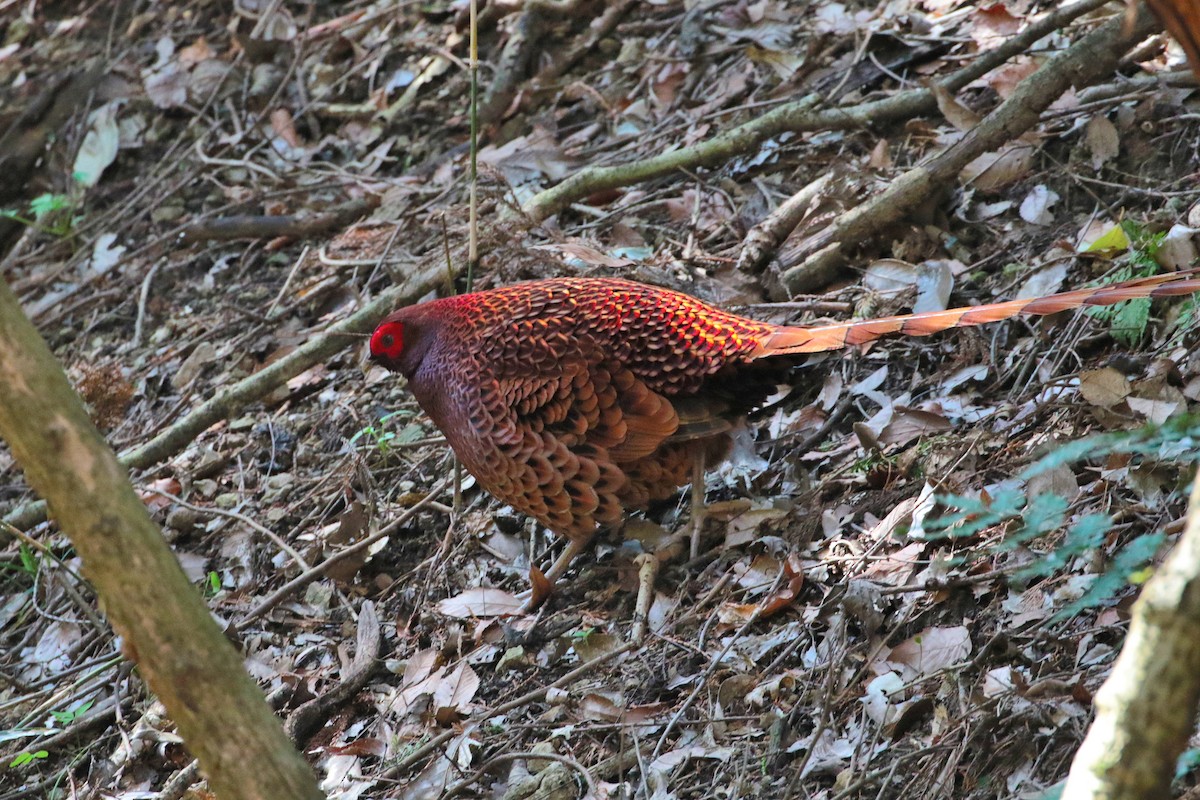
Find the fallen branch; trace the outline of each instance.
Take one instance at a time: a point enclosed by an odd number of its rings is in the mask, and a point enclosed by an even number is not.
[[[322,212],[296,215],[240,215],[202,220],[187,226],[181,234],[181,241],[189,244],[203,241],[270,238],[286,237],[296,239],[308,238],[346,227],[377,208],[381,198],[373,195],[368,197],[349,201]]]
[[[751,273],[759,272],[774,255],[779,247],[803,219],[813,213],[832,178],[833,172],[827,172],[808,184],[782,203],[770,214],[750,230],[744,238],[742,250],[737,263],[737,269],[742,272]]]
[[[592,194],[671,174],[678,170],[712,166],[723,163],[736,156],[754,151],[766,140],[783,133],[819,130],[847,130],[934,113],[938,106],[930,89],[918,89],[899,93],[883,100],[865,103],[850,107],[815,110],[820,99],[812,96],[787,104],[704,142],[640,161],[608,167],[589,167],[531,198],[522,209],[528,216],[539,222],[563,210],[573,203]],[[996,48],[985,53],[940,83],[949,93],[954,93],[1076,18],[1103,5],[1106,0],[1084,0],[1053,12]]]
[[[333,688],[299,706],[288,718],[284,726],[285,733],[297,746],[301,746],[320,724],[324,722],[336,709],[344,705],[360,691],[377,668],[381,666],[379,658],[383,641],[378,616],[373,603],[366,600],[359,611],[356,648],[355,656],[349,670]]]
[[[839,217],[833,224],[801,243],[784,258],[781,283],[788,292],[803,292],[828,280],[830,268],[840,260],[842,246],[867,240],[888,226],[904,218],[928,198],[956,179],[963,168],[976,158],[1016,139],[1039,123],[1042,112],[1073,86],[1081,89],[1113,71],[1122,54],[1159,28],[1155,20],[1141,4],[1132,26],[1124,16],[1116,16],[1049,61],[1019,84],[1011,96],[956,142],[923,165],[917,166],[892,181],[885,191]]]

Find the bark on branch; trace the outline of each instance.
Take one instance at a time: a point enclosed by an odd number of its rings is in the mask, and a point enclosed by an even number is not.
[[[192,753],[198,758],[216,794],[225,800],[241,798],[322,798],[311,770],[292,746],[234,649],[213,620],[198,591],[190,583],[129,482],[127,475],[86,413],[54,357],[25,315],[5,282],[0,280],[0,409],[0,431],[33,488],[48,501],[54,517],[75,546],[117,632],[125,639],[125,650],[169,712]]]
[[[1200,693],[1200,559],[1200,480],[1194,480],[1185,530],[1161,568],[1145,586],[1133,609],[1129,634],[1111,673],[1095,697],[1097,716],[1074,759],[1062,800],[1082,800],[1169,797],[1176,760],[1185,747],[1193,730]]]

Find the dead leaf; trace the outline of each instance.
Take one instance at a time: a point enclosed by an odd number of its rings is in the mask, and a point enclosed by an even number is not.
[[[184,105],[187,100],[187,91],[189,83],[188,74],[179,67],[174,61],[154,70],[143,71],[143,83],[146,94],[155,106],[161,109],[168,109]]]
[[[23,649],[21,659],[39,666],[41,675],[54,674],[69,667],[76,647],[82,639],[83,635],[81,626],[75,622],[56,620],[45,627],[35,646]]]
[[[116,115],[122,101],[115,100],[105,104],[89,114],[89,127],[76,155],[72,169],[72,173],[76,181],[87,187],[95,186],[106,168],[114,162],[118,154],[120,135]]]
[[[580,699],[577,709],[581,719],[594,722],[612,723],[620,720],[622,713],[622,708],[618,703],[606,696],[596,693],[589,693]]]
[[[140,493],[142,501],[148,510],[152,513],[159,511],[173,504],[172,500],[158,493],[162,492],[176,497],[182,493],[182,487],[179,481],[173,477],[165,477],[156,480],[146,486],[146,490]]]
[[[980,156],[968,164],[959,175],[963,184],[972,186],[982,192],[994,192],[1023,178],[1032,169],[1035,150],[1034,146],[1021,142],[1010,142],[998,150]]]
[[[1085,141],[1091,153],[1093,167],[1097,172],[1109,161],[1116,157],[1119,153],[1119,134],[1114,124],[1103,114],[1096,114],[1088,121],[1085,134]]]
[[[573,648],[581,660],[586,662],[607,654],[623,645],[624,641],[618,637],[600,631],[592,630],[586,634],[573,637]]]
[[[1110,408],[1125,400],[1129,396],[1131,389],[1130,383],[1124,374],[1112,367],[1105,367],[1100,369],[1084,371],[1079,374],[1079,391],[1081,396],[1092,405],[1102,408]]]
[[[906,681],[929,676],[941,670],[962,662],[968,658],[972,650],[969,630],[964,626],[930,627],[908,640],[896,646],[887,657],[888,662],[902,667],[902,675]]]
[[[913,313],[919,313],[946,310],[954,284],[953,262],[946,260],[931,259],[922,262],[917,268],[917,295],[913,305]]]
[[[952,423],[940,414],[904,406],[896,405],[892,419],[883,428],[878,438],[883,445],[903,444],[924,435],[948,431],[953,428]]]
[[[1170,418],[1183,411],[1182,404],[1178,402],[1157,400],[1137,397],[1129,397],[1126,401],[1131,410],[1145,417],[1148,421],[1158,424],[1163,424]]]
[[[1027,483],[1026,490],[1029,496],[1033,497],[1050,494],[1063,498],[1069,502],[1074,501],[1079,494],[1080,489],[1078,480],[1071,468],[1065,464],[1053,468],[1044,470],[1033,475]]]
[[[437,605],[438,613],[455,618],[491,617],[515,614],[520,609],[522,602],[519,598],[503,590],[487,587],[477,587],[465,591],[456,596],[442,600]]]
[[[1040,184],[1032,188],[1022,202],[1019,208],[1019,213],[1022,219],[1031,224],[1042,226],[1051,224],[1054,220],[1050,208],[1057,203],[1060,198],[1058,194],[1044,185]]]
[[[190,45],[183,47],[178,51],[177,58],[180,65],[185,68],[190,68],[201,62],[214,58],[215,54],[204,36],[200,36]]]
[[[275,135],[281,139],[291,148],[298,149],[302,147],[303,143],[295,127],[293,116],[290,111],[285,108],[277,108],[270,113],[270,123]]]
[[[612,257],[591,246],[577,242],[566,242],[543,245],[537,245],[530,249],[538,249],[561,253],[588,266],[600,266],[614,268],[626,267],[636,263],[627,258]]]
[[[868,267],[864,274],[862,281],[867,288],[884,295],[894,295],[916,286],[918,278],[918,266],[896,258],[884,258],[873,261]]]
[[[181,364],[174,376],[174,384],[180,388],[185,388],[193,382],[200,373],[204,366],[215,360],[218,354],[215,346],[210,341],[201,341]]]
[[[1068,262],[1064,259],[1060,259],[1050,266],[1036,271],[1026,278],[1019,289],[1016,296],[1022,298],[1033,298],[1046,296],[1058,292],[1061,288],[1068,274]]]
[[[1154,253],[1155,260],[1163,267],[1170,270],[1180,270],[1191,266],[1198,261],[1198,255],[1194,240],[1197,229],[1176,223],[1170,228]]]
[[[466,662],[460,662],[452,672],[443,678],[434,691],[432,697],[434,715],[440,724],[445,725],[455,721],[457,717],[465,715],[469,710],[469,705],[478,690],[480,683],[479,677]]]
[[[943,86],[935,81],[931,87],[939,109],[948,122],[961,132],[968,132],[978,124],[982,116],[963,105]]]

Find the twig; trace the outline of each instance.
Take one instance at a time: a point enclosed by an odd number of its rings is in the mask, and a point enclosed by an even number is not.
[[[744,239],[742,251],[737,261],[737,270],[744,272],[758,272],[774,254],[779,245],[788,237],[805,216],[809,214],[832,178],[831,171],[809,183],[785,201],[769,215],[749,231]]]
[[[142,282],[139,294],[137,313],[131,347],[135,349],[140,346],[141,342],[146,314],[146,308],[151,284],[161,266],[165,263],[165,258],[156,261],[147,274]]]
[[[179,506],[204,514],[224,517],[238,521],[265,536],[284,552],[290,556],[301,568],[307,570],[310,566],[299,552],[292,547],[277,534],[254,520],[239,512],[217,508],[211,508],[194,505],[177,496],[152,487],[149,491],[162,497]]]
[[[356,653],[352,664],[347,672],[334,687],[315,698],[299,706],[288,718],[284,726],[285,732],[298,747],[303,743],[319,723],[361,690],[377,667],[382,644],[379,619],[372,601],[365,601],[359,610]]]
[[[367,214],[379,205],[380,199],[376,194],[365,198],[349,201],[324,212],[295,215],[242,215],[205,219],[185,227],[180,238],[183,243],[188,244],[205,241],[288,237],[296,239],[307,238],[345,227]]]
[[[306,245],[296,259],[283,284],[264,314],[264,317],[269,320],[273,319],[277,308],[282,301],[291,285],[301,265],[304,264],[310,251],[310,246]],[[377,265],[378,261],[370,261],[371,265]],[[320,252],[324,253],[324,247],[322,247]]]
[[[554,761],[561,763],[569,767],[581,776],[586,788],[585,798],[593,798],[597,797],[595,784],[589,772],[577,761],[561,754],[553,753],[542,753],[519,751],[499,754],[493,757],[476,769],[474,773],[450,787],[445,793],[441,795],[440,800],[447,800],[456,796],[479,779],[497,765],[521,759],[538,759]]]

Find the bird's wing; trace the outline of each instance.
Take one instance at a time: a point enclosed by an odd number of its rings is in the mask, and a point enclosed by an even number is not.
[[[561,337],[555,327],[536,320],[519,320],[491,326],[488,336],[482,337],[473,358],[480,366],[480,381],[471,388],[481,424],[471,423],[478,433],[459,455],[489,492],[572,540],[590,537],[597,528],[614,525],[620,521],[629,482],[623,468],[651,454],[678,429],[679,422],[673,406],[620,363],[608,360],[588,338]]]

